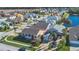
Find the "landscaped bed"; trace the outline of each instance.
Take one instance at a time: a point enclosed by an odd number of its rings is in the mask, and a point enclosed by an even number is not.
[[[57,51],[69,51],[70,50],[70,46],[66,45],[65,40],[61,40],[63,41],[60,41],[57,47]]]

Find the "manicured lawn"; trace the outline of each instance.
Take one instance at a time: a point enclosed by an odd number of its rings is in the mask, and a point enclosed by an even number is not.
[[[21,48],[21,47],[25,47],[26,49],[33,51],[34,51],[39,47],[35,48],[37,46],[33,47],[32,46],[30,42],[28,42],[28,43],[17,40],[17,38],[13,36],[11,36],[7,37],[7,39],[9,41],[4,40],[3,39],[2,43],[10,45]],[[20,43],[20,44],[11,43],[13,42]],[[11,41],[11,42],[7,42],[10,41]],[[19,45],[22,44],[24,45]],[[4,39],[5,39],[5,38],[4,37]],[[25,46],[25,45],[26,45],[27,46]]]
[[[15,41],[22,44],[26,44],[30,45],[29,41],[28,43],[23,42],[19,40],[18,39],[18,38],[11,36],[10,36],[6,39],[9,41]]]
[[[14,43],[7,42],[4,40],[2,40],[2,43],[10,45],[17,47],[20,47],[18,48],[23,47],[27,47],[22,45],[16,44],[12,44]],[[6,39],[9,41],[18,42],[16,43],[26,44],[26,43],[14,40],[12,39],[15,37],[12,36],[10,36]],[[4,37],[4,39],[5,39],[5,38]]]

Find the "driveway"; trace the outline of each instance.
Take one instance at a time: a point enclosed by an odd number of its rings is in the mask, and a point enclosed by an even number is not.
[[[0,39],[1,39],[6,36],[8,35],[12,35],[11,34],[13,31],[14,30],[7,32],[0,32]]]

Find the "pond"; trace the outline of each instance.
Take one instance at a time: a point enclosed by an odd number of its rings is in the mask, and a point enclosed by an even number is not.
[[[75,15],[71,15],[67,18],[72,22],[72,25],[69,27],[74,27],[79,25],[79,16]],[[68,27],[67,23],[66,25],[65,23],[64,26]]]

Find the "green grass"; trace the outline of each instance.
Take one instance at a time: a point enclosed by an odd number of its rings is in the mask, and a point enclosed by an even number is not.
[[[18,40],[18,38],[11,36],[10,36],[6,39],[9,41],[15,41],[22,44],[29,44],[31,43],[26,43]]]
[[[63,39],[61,42],[60,40],[60,43],[58,45],[57,51],[69,51],[70,50],[70,46],[67,46],[65,42],[64,41]]]
[[[38,46],[38,43],[37,45],[32,47],[31,43],[29,41],[28,43],[17,40],[17,38],[13,36],[9,36],[7,39],[8,41],[12,41],[17,42],[22,44],[31,45],[29,46],[25,46],[21,45],[8,42],[7,42],[4,40],[3,40],[0,42],[6,44],[10,45],[21,48],[22,47],[24,47],[29,50],[34,51],[38,48],[34,48]],[[3,39],[5,39],[4,37]]]
[[[32,48],[25,46],[19,45],[6,42],[2,42],[5,44],[10,45],[12,46],[22,48],[20,47],[25,47],[27,50],[34,51],[37,49],[33,47],[30,47]]]
[[[19,41],[14,39],[16,37],[10,36],[6,39],[9,41],[12,41],[23,44],[30,45],[30,43],[27,43]],[[25,46],[21,45],[8,42],[7,43],[4,39],[2,42],[3,43],[10,45],[17,47],[27,47]]]
[[[27,47],[25,46],[19,45],[11,43],[9,43],[5,41],[1,42],[8,45],[10,45],[16,47],[20,47],[18,48],[23,47]]]

